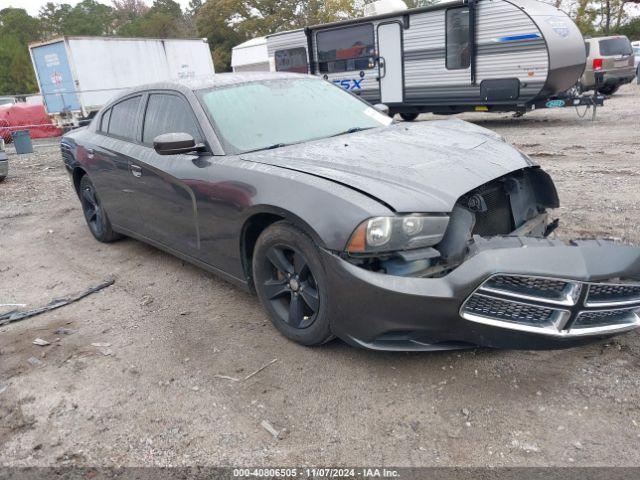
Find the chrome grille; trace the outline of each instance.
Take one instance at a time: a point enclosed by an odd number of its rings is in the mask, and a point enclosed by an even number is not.
[[[530,325],[552,325],[557,319],[556,311],[552,309],[516,302],[503,300],[482,295],[474,295],[468,301],[465,308],[466,313],[488,318],[492,318],[505,321],[514,322]]]
[[[571,280],[511,274],[496,274],[485,281],[471,294],[463,304],[460,311],[461,316],[468,320],[511,329],[562,336],[596,334],[630,329],[640,325],[640,284],[590,283]]]
[[[620,304],[640,303],[640,285],[610,284],[594,284],[590,285],[587,300],[587,306],[604,306]]]
[[[578,315],[572,326],[573,330],[574,329],[609,326],[610,325],[616,325],[633,324],[638,321],[638,314],[640,311],[640,307],[623,310],[621,309],[614,310],[594,311],[583,312]]]
[[[485,282],[482,287],[483,290],[521,298],[542,298],[554,303],[571,305],[575,303],[580,290],[574,283],[566,281],[536,277],[521,276],[515,275],[495,275]]]

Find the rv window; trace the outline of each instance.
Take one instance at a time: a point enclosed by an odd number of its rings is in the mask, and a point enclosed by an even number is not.
[[[100,131],[104,132],[108,132],[109,121],[111,113],[111,109],[108,109],[107,111],[102,114],[100,129]]]
[[[458,8],[446,10],[446,68],[451,70],[456,69],[467,69],[470,65],[469,17],[469,11],[468,7]]]
[[[151,145],[156,136],[167,133],[188,133],[195,139],[196,143],[202,143],[202,136],[196,123],[192,109],[183,99],[175,95],[161,94],[151,94],[147,105],[143,127],[143,143]],[[166,114],[170,111],[170,115]]]
[[[276,51],[274,55],[275,57],[275,63],[276,71],[303,73],[308,73],[308,66],[307,53],[305,47],[301,47],[297,48],[293,48]]]
[[[115,105],[111,109],[111,119],[108,134],[120,137],[127,140],[136,141],[134,135],[136,131],[136,125],[137,113],[141,97],[137,96],[125,100]]]
[[[369,69],[374,67],[375,49],[373,24],[364,24],[319,32],[316,37],[319,67],[319,72],[324,73],[340,72]]]

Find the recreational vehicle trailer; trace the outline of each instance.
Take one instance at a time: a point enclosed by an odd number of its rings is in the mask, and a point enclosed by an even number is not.
[[[424,111],[447,114],[465,111],[514,111],[522,113],[540,107],[591,105],[596,101],[595,97],[568,97],[563,93],[575,85],[585,68],[586,55],[583,37],[577,27],[567,15],[551,5],[534,0],[461,0],[314,26],[267,36],[267,48],[272,70],[306,72],[324,77],[372,103],[383,103],[389,106],[391,114],[399,113],[409,121]]]
[[[232,48],[231,65],[233,72],[256,71],[270,71],[269,62],[269,58],[267,52],[266,37],[258,37],[242,43]]]

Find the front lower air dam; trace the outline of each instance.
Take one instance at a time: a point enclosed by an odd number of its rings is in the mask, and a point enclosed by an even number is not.
[[[332,329],[337,336],[354,345],[379,350],[433,350],[476,346],[496,348],[535,350],[576,347],[640,327],[640,247],[602,240],[583,240],[567,241],[532,237],[498,236],[490,238],[475,237],[472,250],[453,270],[437,276],[398,276],[365,269],[327,251],[323,253],[332,291]]]

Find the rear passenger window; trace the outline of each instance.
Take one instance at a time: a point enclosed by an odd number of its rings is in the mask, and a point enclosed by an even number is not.
[[[136,117],[141,98],[140,96],[136,96],[123,101],[113,106],[111,109],[108,134],[117,136],[127,140],[135,141],[136,127]]]
[[[108,132],[108,129],[111,112],[111,109],[109,109],[103,113],[101,119],[100,129],[99,130],[103,132]]]
[[[308,73],[308,66],[307,53],[305,47],[300,47],[298,48],[294,48],[275,51],[275,63],[276,71],[303,73]]]
[[[465,69],[470,67],[469,17],[469,10],[467,6],[462,8],[448,9],[446,12],[446,68],[450,70],[459,69]]]
[[[151,94],[147,105],[143,129],[143,143],[148,144],[152,144],[155,137],[162,134],[169,133],[188,133],[195,139],[196,143],[201,143],[203,140],[196,122],[191,108],[184,99],[175,95],[167,94]]]
[[[586,54],[587,58],[590,54],[590,44],[589,42],[585,42]]]
[[[316,39],[319,64],[319,71],[323,73],[342,72],[348,71],[369,69],[374,67],[375,48],[373,24],[365,24],[342,28],[329,30],[317,33]]]
[[[618,37],[614,38],[606,39],[599,41],[599,45],[600,55],[606,56],[630,55],[633,53],[630,41],[625,37]]]

